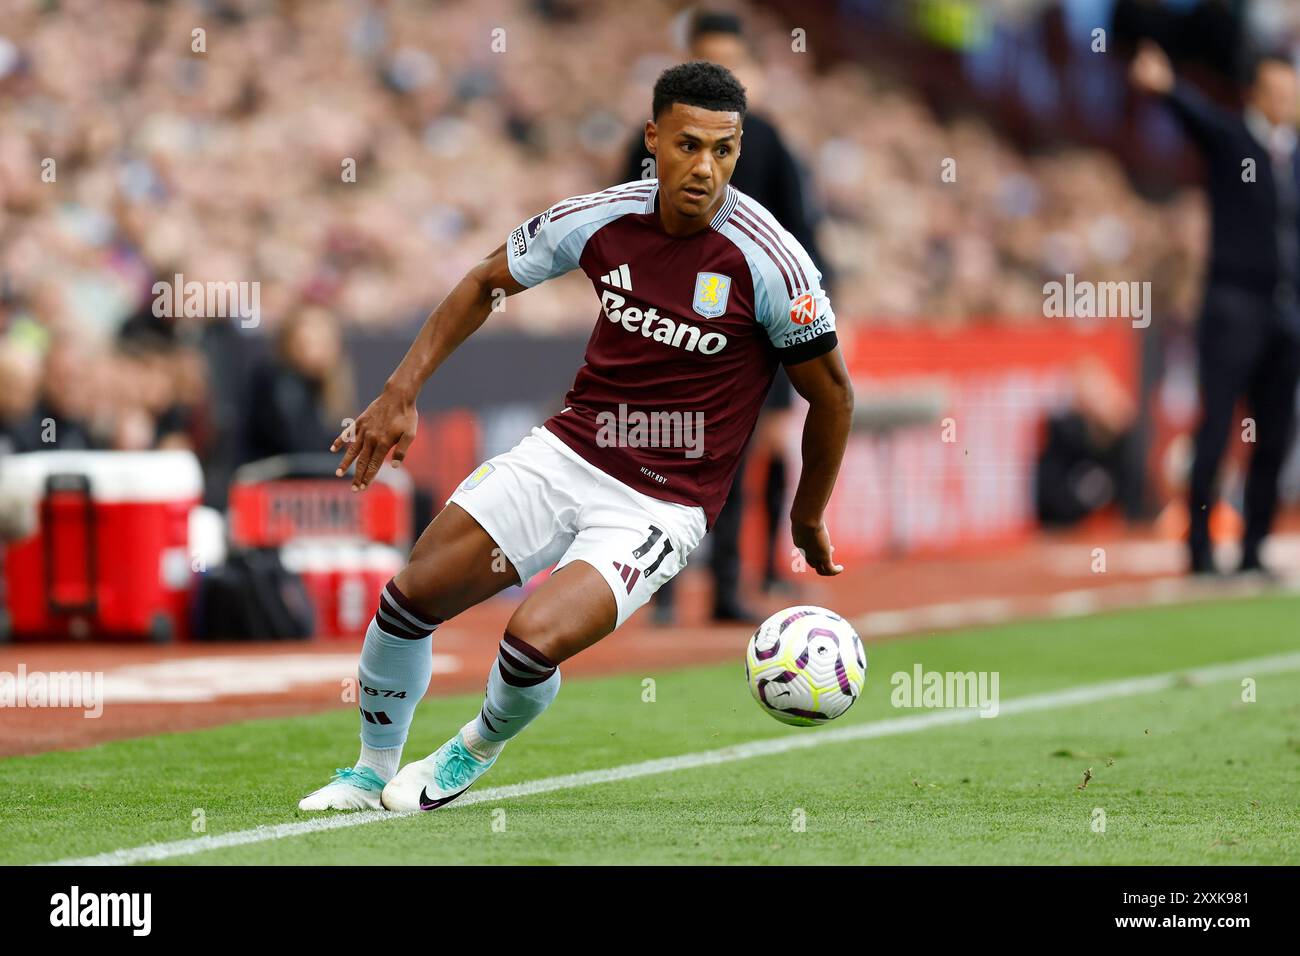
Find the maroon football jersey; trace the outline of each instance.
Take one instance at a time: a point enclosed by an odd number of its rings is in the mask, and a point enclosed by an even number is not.
[[[813,263],[797,241],[756,201],[731,187],[708,228],[679,238],[665,232],[657,208],[657,180],[632,182],[560,202],[512,232],[506,244],[511,274],[526,287],[580,267],[593,284],[602,309],[565,407],[543,426],[594,466],[650,497],[702,507],[711,527],[728,494],[743,449],[752,432],[778,363],[795,364],[820,356],[836,347],[835,318]]]

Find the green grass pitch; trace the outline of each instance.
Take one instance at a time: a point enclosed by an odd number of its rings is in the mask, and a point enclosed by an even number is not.
[[[1300,853],[1300,668],[1298,664],[1257,677],[1254,702],[1244,701],[1241,676],[1178,683],[1167,689],[825,745],[725,763],[451,807],[441,811],[209,850],[165,861],[186,864],[698,863],[751,864],[899,863],[904,864],[1296,864]],[[45,862],[192,838],[199,818],[212,838],[254,827],[319,819],[296,809],[298,799],[356,756],[356,713],[342,705],[338,712],[116,742],[79,751],[0,760],[0,864]],[[998,671],[1002,706],[1017,698],[1103,682],[1300,651],[1300,597],[1218,601],[1013,625],[871,646],[865,696],[833,728],[927,714],[890,706],[890,675],[919,663],[927,670]],[[825,735],[827,729],[786,728],[762,714],[748,696],[739,646],[734,664],[566,682],[555,705],[508,750],[472,792],[789,735]],[[408,759],[424,756],[477,710],[475,695],[424,701],[408,744]],[[654,678],[654,702],[643,701],[645,678]]]

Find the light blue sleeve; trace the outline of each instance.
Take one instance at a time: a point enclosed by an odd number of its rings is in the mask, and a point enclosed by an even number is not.
[[[752,225],[743,230],[729,221],[722,230],[744,253],[750,267],[755,297],[755,317],[784,361],[790,363],[815,354],[833,348],[836,320],[830,300],[821,286],[822,276],[798,241],[772,219],[764,219],[765,231],[759,234]]]
[[[639,211],[644,199],[625,200],[600,194],[588,196],[572,197],[557,203],[512,231],[506,242],[508,266],[513,277],[523,286],[530,287],[578,268],[582,253],[588,240],[603,225],[623,214]]]
[[[780,352],[807,344],[835,332],[836,319],[829,299],[820,284],[821,274],[804,254],[804,273],[808,280],[808,287],[796,286],[794,298],[790,297],[780,275],[766,277],[762,292],[756,291],[756,313],[759,321],[764,327],[772,344]]]

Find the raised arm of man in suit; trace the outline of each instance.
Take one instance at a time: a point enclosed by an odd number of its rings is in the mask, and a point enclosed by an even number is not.
[[[1215,104],[1187,82],[1179,80],[1168,57],[1160,47],[1151,41],[1144,41],[1130,67],[1130,80],[1134,87],[1142,92],[1163,97],[1178,118],[1189,135],[1203,151],[1211,153],[1223,148],[1234,133],[1234,118],[1232,113]]]

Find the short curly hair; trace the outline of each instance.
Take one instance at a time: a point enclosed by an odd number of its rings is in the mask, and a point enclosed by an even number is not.
[[[666,69],[658,78],[653,88],[652,117],[656,119],[675,103],[721,112],[737,112],[743,120],[747,107],[746,93],[743,86],[729,70],[717,64],[706,61],[693,61]]]

